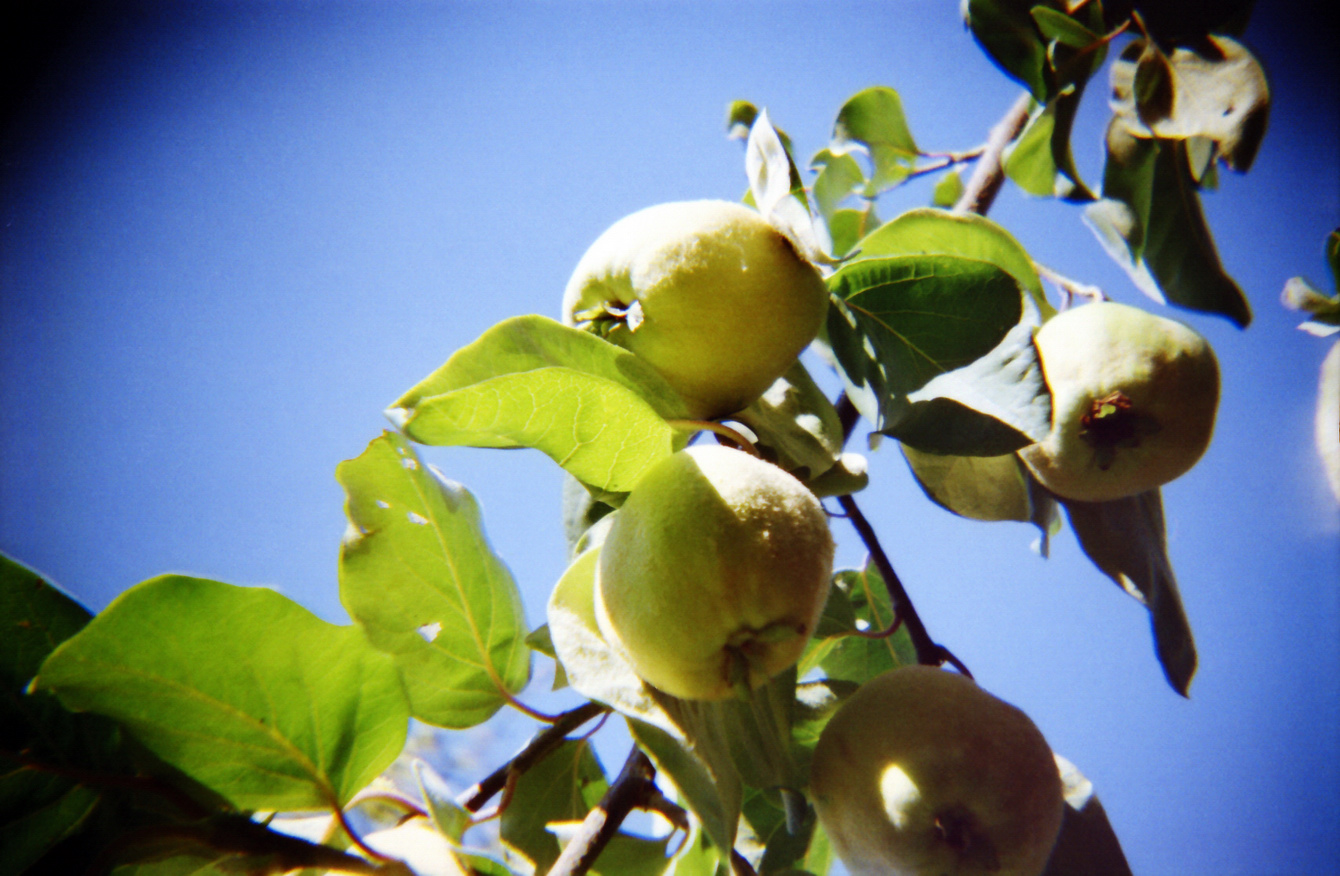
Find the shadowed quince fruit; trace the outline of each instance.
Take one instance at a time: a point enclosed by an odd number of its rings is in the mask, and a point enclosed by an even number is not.
[[[829,304],[826,287],[816,268],[797,253],[789,241],[754,211],[738,203],[706,200],[660,204],[631,214],[608,228],[582,257],[564,292],[563,313],[565,323],[590,329],[637,354],[660,373],[687,402],[691,417],[709,419],[729,415],[749,405],[785,372],[817,334]]]
[[[1115,302],[1100,302],[1069,309],[1045,323],[1034,338],[1053,403],[1051,431],[1045,439],[1018,452],[1037,480],[1057,496],[1087,502],[1111,501],[1153,489],[1184,474],[1201,458],[1211,439],[1219,395],[1219,369],[1208,341],[1182,323]]]
[[[826,514],[817,498],[786,471],[738,450],[710,445],[682,450],[652,467],[639,481],[615,516],[601,550],[595,583],[595,611],[601,634],[645,682],[681,699],[720,700],[757,686],[798,661],[827,598],[834,548]]]
[[[843,704],[824,729],[813,755],[810,787],[819,818],[840,857],[853,876],[1040,876],[1060,830],[1064,806],[1062,784],[1054,757],[1040,731],[1023,712],[982,690],[968,677],[925,666],[906,666],[883,673],[865,684]]]

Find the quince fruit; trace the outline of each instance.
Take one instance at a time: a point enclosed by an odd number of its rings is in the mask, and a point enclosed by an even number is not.
[[[680,699],[717,700],[744,693],[797,662],[815,626],[828,594],[834,549],[826,514],[819,500],[795,478],[778,467],[736,449],[709,445],[690,447],[656,464],[641,478],[614,516],[600,553],[595,582],[595,614],[601,634],[644,681]]]
[[[709,419],[727,416],[748,406],[785,372],[818,333],[828,307],[828,291],[817,269],[798,254],[788,239],[754,211],[736,202],[704,200],[668,203],[646,208],[617,221],[593,243],[579,262],[564,292],[563,317],[566,324],[587,328],[644,358],[685,400],[692,418]]]
[[[1100,302],[1069,309],[1046,322],[1034,337],[1043,372],[1052,395],[1052,426],[1045,440],[1020,450],[1018,454],[1041,484],[1060,497],[1087,502],[1112,501],[1156,488],[1184,474],[1203,456],[1212,436],[1219,395],[1219,368],[1208,341],[1184,324],[1120,303]]]
[[[1040,731],[1023,712],[986,692],[968,677],[922,665],[892,669],[867,682],[840,707],[823,731],[813,754],[810,785],[817,813],[838,854],[853,876],[1040,876],[1060,831],[1064,808],[1062,781],[1054,757]]]

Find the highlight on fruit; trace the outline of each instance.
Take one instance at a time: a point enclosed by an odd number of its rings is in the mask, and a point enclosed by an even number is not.
[[[1177,321],[1115,302],[1098,302],[1069,309],[1046,322],[1034,338],[1053,406],[1051,431],[1043,441],[1020,450],[1018,454],[1041,484],[1060,497],[1087,502],[1112,501],[1154,489],[1183,475],[1197,463],[1209,446],[1215,422],[1220,384],[1218,364],[1210,344],[1191,328]]]
[[[1040,876],[1058,836],[1064,811],[1062,784],[1055,758],[1041,732],[1022,711],[986,692],[964,675],[925,666],[903,666],[870,679],[843,704],[823,730],[812,760],[810,786],[817,814],[839,857],[854,876],[986,876]]]
[[[828,594],[835,548],[825,512],[818,499],[795,478],[778,467],[739,450],[716,445],[690,447],[659,462],[639,481],[615,516],[601,550],[595,584],[596,617],[602,635],[645,682],[681,699],[718,700],[743,694],[797,662],[813,631]]]
[[[565,323],[589,329],[643,357],[686,401],[693,418],[708,419],[723,417],[747,407],[781,376],[817,335],[828,307],[828,291],[816,267],[799,255],[788,239],[755,211],[739,203],[715,200],[666,203],[646,208],[617,221],[596,240],[580,260],[564,291],[563,316]]]

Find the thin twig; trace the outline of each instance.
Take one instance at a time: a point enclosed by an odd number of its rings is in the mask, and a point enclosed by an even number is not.
[[[1031,97],[1025,92],[991,130],[986,145],[962,194],[953,207],[954,212],[984,215],[988,212],[1005,179],[1003,152],[1008,145],[1024,128],[1028,120]]]
[[[1060,273],[1037,262],[1032,263],[1039,276],[1053,284],[1060,293],[1062,302],[1059,309],[1064,310],[1068,308],[1076,297],[1093,301],[1103,301],[1106,297],[1101,288],[1095,285],[1083,283]]]
[[[607,710],[603,704],[590,701],[562,714],[547,728],[536,736],[513,758],[464,793],[462,806],[472,813],[477,812],[507,784],[509,774],[521,774],[543,759],[563,742],[568,733]]]
[[[586,873],[599,854],[618,831],[623,821],[632,810],[646,805],[655,789],[655,768],[645,754],[634,745],[617,779],[609,788],[599,804],[590,811],[576,834],[568,843],[560,856],[548,872],[548,876],[581,876]]]

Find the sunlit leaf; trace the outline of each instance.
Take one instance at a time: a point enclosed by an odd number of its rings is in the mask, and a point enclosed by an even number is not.
[[[1251,311],[1245,294],[1223,268],[1190,174],[1185,142],[1138,139],[1116,120],[1109,125],[1107,139],[1108,154],[1104,172],[1103,199],[1085,208],[1084,218],[1112,258],[1123,267],[1138,288],[1156,301],[1173,303],[1185,308],[1224,315],[1242,328],[1251,322]]]
[[[1195,46],[1179,46],[1167,55],[1154,43],[1139,40],[1126,49],[1110,71],[1116,117],[1136,135],[1169,139],[1204,138],[1216,143],[1217,151],[1229,167],[1245,172],[1252,164],[1266,131],[1270,102],[1269,88],[1263,68],[1249,50],[1231,37],[1212,34]]]
[[[473,726],[488,718],[529,680],[529,662],[523,604],[510,572],[488,545],[475,499],[463,486],[449,481],[419,460],[409,442],[389,431],[369,444],[363,455],[338,465],[335,475],[346,491],[346,511],[351,525],[341,548],[339,571],[341,598],[353,618],[365,627],[371,642],[393,655],[404,676],[414,716],[433,724],[457,728]]]
[[[1070,145],[1070,134],[1082,91],[1072,88],[1061,93],[1045,106],[1035,108],[1025,129],[1006,154],[1005,167],[1007,175],[1027,193],[1042,197],[1058,196],[1071,201],[1091,201],[1096,198],[1079,176]]]
[[[918,208],[906,212],[876,229],[860,241],[860,258],[902,255],[949,255],[991,263],[1009,274],[1027,291],[1043,316],[1054,312],[1046,301],[1042,283],[1027,251],[1007,230],[989,219],[975,214],[959,214],[931,208]]]
[[[950,208],[958,201],[962,194],[964,189],[961,176],[957,170],[950,170],[942,176],[933,189],[932,202],[935,207]]]
[[[1094,564],[1131,596],[1148,608],[1151,618],[1157,656],[1170,685],[1185,697],[1197,664],[1196,650],[1167,551],[1162,504],[1160,492],[1156,489],[1134,496],[1105,503],[1086,503],[1060,498],[1082,549]]]
[[[1056,761],[1061,774],[1066,805],[1060,834],[1042,876],[1131,876],[1131,872],[1117,838],[1091,783],[1066,759],[1057,754]]]
[[[685,416],[682,400],[637,356],[590,333],[562,325],[541,315],[515,317],[495,325],[396,401],[388,413],[410,438],[423,444],[495,447],[532,447],[542,451],[583,482],[607,491],[626,491],[649,466],[681,446],[686,437],[664,421]]]
[[[756,401],[734,417],[755,431],[759,438],[758,444],[768,458],[804,482],[823,473],[834,465],[841,456],[844,436],[838,414],[824,392],[817,386],[801,362],[797,361]]]
[[[885,87],[871,87],[855,94],[839,109],[829,149],[833,155],[848,154],[854,150],[868,156],[872,168],[867,195],[872,196],[902,181],[914,167],[919,151],[905,118],[900,97],[895,90]]]
[[[123,724],[152,752],[244,809],[303,810],[341,806],[398,756],[406,738],[408,711],[400,678],[390,658],[371,647],[359,628],[330,625],[287,598],[269,589],[237,587],[208,580],[171,575],[148,580],[126,591],[76,635],[62,643],[44,662],[35,684],[56,693],[68,709],[101,713]]]
[[[880,224],[872,202],[868,202],[862,209],[843,208],[835,210],[828,219],[829,234],[831,239],[831,252],[834,257],[842,257],[850,255],[861,239]]]
[[[502,812],[500,834],[504,844],[533,864],[537,873],[546,873],[561,853],[559,841],[548,828],[549,823],[583,819],[591,807],[598,803],[608,787],[604,772],[587,740],[570,740],[564,742],[545,758],[519,775],[509,806]]]
[[[830,243],[822,236],[822,227],[814,222],[810,214],[802,180],[787,147],[771,124],[765,109],[758,116],[750,130],[745,153],[745,165],[753,202],[762,216],[776,229],[784,235],[801,255],[813,263],[829,262]]]
[[[817,152],[811,160],[811,167],[819,169],[811,188],[819,213],[830,221],[842,202],[850,196],[863,190],[865,174],[855,157],[849,153],[836,153],[826,148]]]

